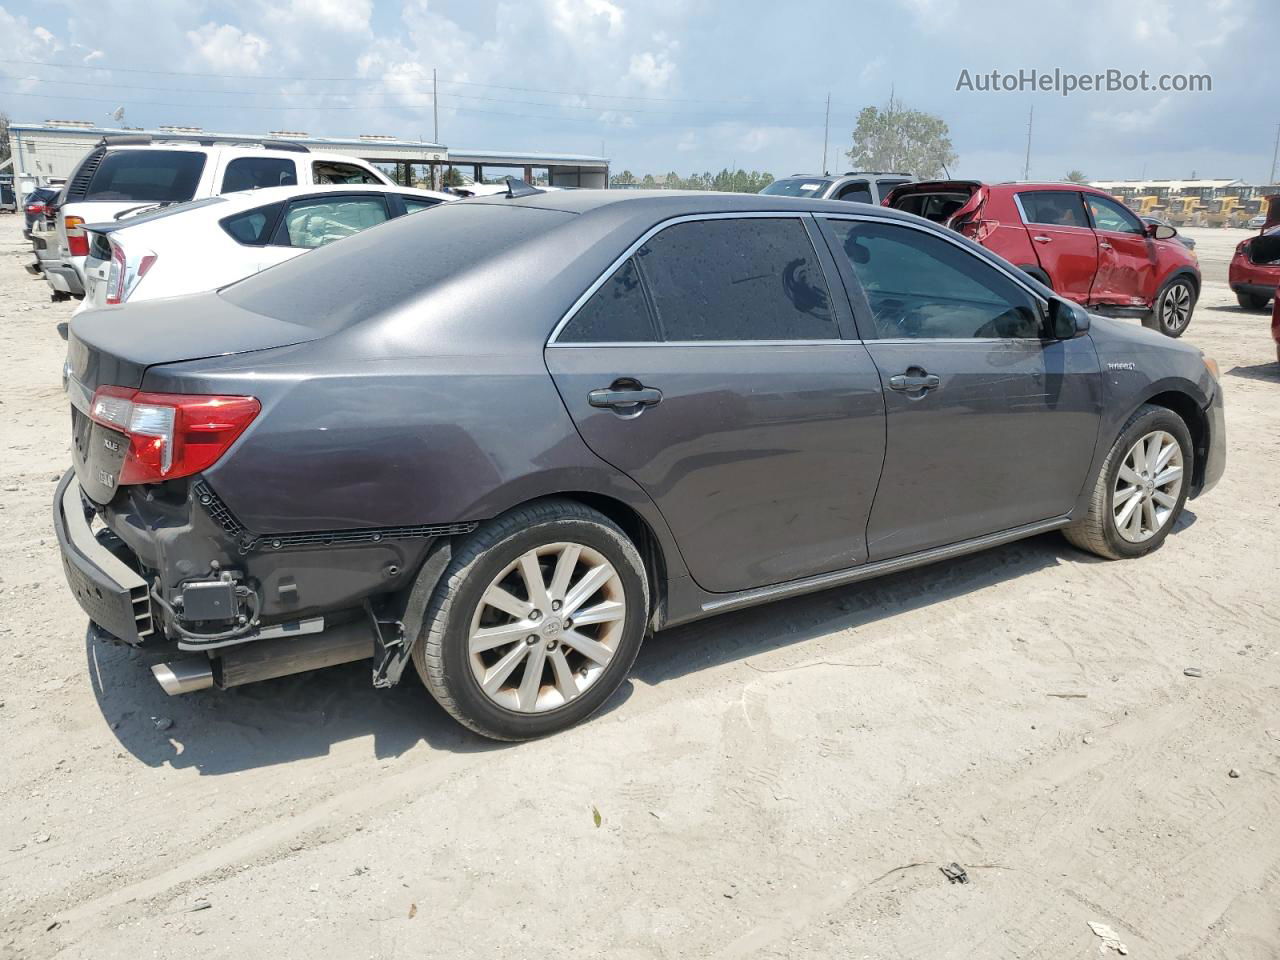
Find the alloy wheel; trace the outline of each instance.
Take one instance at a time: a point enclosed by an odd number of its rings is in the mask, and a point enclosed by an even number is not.
[[[581,543],[557,542],[527,551],[508,565],[489,583],[473,615],[468,638],[471,673],[484,694],[497,705],[521,713],[540,713],[566,705],[598,681],[617,651],[625,625],[626,601],[622,580],[604,555]]]
[[[1192,295],[1187,283],[1177,282],[1168,288],[1163,297],[1160,304],[1160,321],[1163,328],[1170,332],[1178,332],[1186,326],[1189,321],[1192,308]]]
[[[1117,531],[1122,538],[1131,543],[1141,543],[1156,535],[1170,520],[1178,503],[1184,476],[1182,447],[1171,434],[1161,430],[1150,433],[1138,439],[1124,458],[1117,476],[1112,501],[1113,516]]]

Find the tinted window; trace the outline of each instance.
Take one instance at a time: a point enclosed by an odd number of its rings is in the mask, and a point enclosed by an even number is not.
[[[592,296],[574,316],[561,332],[556,342],[569,343],[600,342],[643,342],[658,339],[633,258],[627,260]]]
[[[656,234],[635,255],[650,295],[660,333],[668,341],[828,339],[838,338],[824,278],[803,224],[796,218],[747,218],[698,221],[677,224]]]
[[[857,181],[841,188],[835,199],[854,202],[871,203],[872,197],[869,183],[865,181]]]
[[[789,178],[775,181],[760,191],[761,194],[785,196],[806,197],[819,197],[830,186],[831,180],[820,178]]]
[[[273,204],[248,211],[223,219],[221,223],[224,229],[234,239],[241,244],[260,246],[268,243],[271,231],[280,208],[280,204]]]
[[[845,254],[870,303],[877,335],[882,338],[1038,338],[1041,331],[1039,306],[1031,295],[995,268],[950,241],[921,230],[889,224],[835,220],[827,221],[835,246]]]
[[[882,179],[877,181],[878,190],[882,200],[894,189],[910,182],[910,181],[902,179]]]
[[[368,170],[358,165],[327,161],[318,161],[313,164],[314,182],[320,184],[362,184],[377,185],[383,182]]]
[[[386,221],[389,217],[382,197],[330,197],[296,201],[288,205],[282,225],[277,232],[276,243],[296,247],[315,248],[349,236]]]
[[[107,152],[94,174],[83,199],[106,201],[173,202],[189,201],[195,193],[205,162],[205,155],[201,152],[152,150],[116,150]]]
[[[405,206],[406,213],[412,213],[432,208],[442,201],[437,200],[417,197],[403,196],[401,198]]]
[[[296,163],[290,159],[266,157],[245,157],[232,160],[228,165],[224,174],[221,192],[231,192],[269,187],[297,185]]]
[[[1117,202],[1108,198],[1086,193],[1085,198],[1096,228],[1100,230],[1141,234],[1145,232],[1137,217]]]
[[[1019,193],[1018,197],[1025,215],[1025,222],[1089,228],[1089,224],[1079,194],[1073,191],[1041,191]]]

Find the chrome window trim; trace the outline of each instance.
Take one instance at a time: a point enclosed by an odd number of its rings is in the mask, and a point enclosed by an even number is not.
[[[632,342],[587,342],[559,343],[558,338],[564,328],[585,304],[639,248],[663,230],[682,223],[731,219],[793,219],[801,221],[813,215],[810,211],[737,211],[683,215],[664,220],[648,229],[608,266],[574,303],[554,327],[543,348],[564,347],[712,345],[770,344],[768,345],[831,343],[851,342],[843,338],[816,340],[777,340],[681,341],[663,340]],[[821,261],[817,249],[813,254],[820,267]],[[829,296],[835,296],[824,276]],[[839,329],[838,321],[834,315],[831,322]],[[813,245],[806,230],[806,239]]]
[[[980,263],[1003,274],[1028,293],[1046,311],[1050,302],[1038,293],[1014,272],[1000,264],[991,262],[976,254],[971,250],[950,231],[894,218],[853,213],[831,212],[822,211],[814,214],[815,217],[830,220],[854,220],[884,224],[913,230],[943,239]],[[1029,339],[1031,338],[992,338],[996,340]],[[964,343],[970,341],[961,337],[949,339],[962,339]]]
[[[834,339],[792,340],[733,340],[665,341],[621,341],[556,343],[547,345],[566,349],[612,347],[670,347],[674,346],[691,347],[740,347],[744,346],[793,347],[820,345],[856,344],[861,341],[841,338]]]

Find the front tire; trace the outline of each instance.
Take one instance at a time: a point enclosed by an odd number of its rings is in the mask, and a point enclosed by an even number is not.
[[[518,508],[482,526],[459,545],[431,601],[412,659],[426,688],[455,719],[481,735],[500,740],[525,740],[552,734],[581,722],[602,706],[626,678],[640,646],[649,616],[648,582],[638,550],[617,525],[603,515],[573,500],[548,500]]]
[[[1166,284],[1157,296],[1151,314],[1143,320],[1144,325],[1172,338],[1180,337],[1189,326],[1197,298],[1197,291],[1192,282],[1186,277],[1175,277]]]
[[[1062,530],[1067,540],[1077,547],[1107,559],[1137,558],[1153,551],[1163,543],[1182,512],[1189,491],[1194,457],[1190,433],[1183,419],[1168,408],[1144,405],[1129,418],[1110,450],[1096,480],[1086,515]]]

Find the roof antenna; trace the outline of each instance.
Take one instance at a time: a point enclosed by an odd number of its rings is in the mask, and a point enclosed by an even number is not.
[[[505,180],[507,187],[507,198],[514,198],[544,193],[544,191],[535,187],[528,183],[513,176],[507,176]]]
[[[952,179],[948,169],[946,165],[942,163],[942,169],[943,167],[944,174],[948,180]]]

